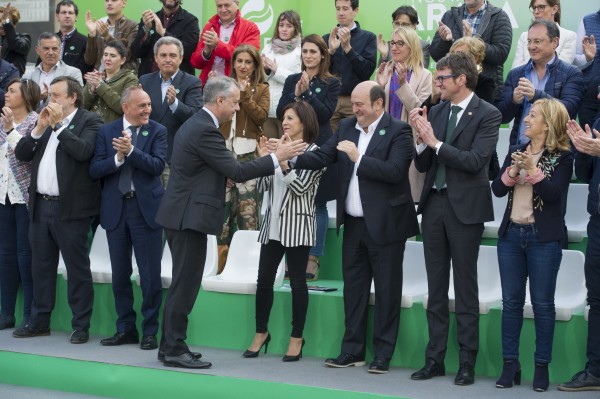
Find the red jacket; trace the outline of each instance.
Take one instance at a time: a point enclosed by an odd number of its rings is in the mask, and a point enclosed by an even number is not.
[[[240,10],[238,10],[234,29],[231,38],[227,44],[220,40],[216,48],[208,61],[204,59],[202,53],[205,47],[202,37],[203,33],[213,28],[218,36],[220,33],[220,24],[218,15],[214,15],[207,23],[202,30],[197,47],[190,59],[191,65],[197,69],[202,69],[200,76],[204,86],[214,63],[215,56],[225,59],[225,73],[228,77],[230,73],[232,55],[237,46],[241,44],[248,44],[253,46],[260,50],[260,32],[256,24],[248,20],[241,18]]]

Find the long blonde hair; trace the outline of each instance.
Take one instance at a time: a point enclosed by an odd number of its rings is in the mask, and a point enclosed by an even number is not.
[[[533,106],[537,105],[542,116],[548,128],[548,131],[546,139],[546,149],[550,152],[562,152],[570,150],[570,141],[566,129],[566,125],[569,120],[569,115],[565,106],[558,99],[548,99],[540,99],[534,102]]]
[[[391,36],[392,40],[394,39],[394,36],[398,36],[400,40],[404,41],[406,46],[408,46],[410,50],[410,54],[407,61],[405,62],[409,70],[411,69],[417,73],[423,68],[423,54],[420,42],[420,38],[414,29],[400,26],[395,29]]]
[[[482,63],[485,57],[485,44],[483,40],[478,37],[462,37],[454,42],[451,47],[449,52],[452,53],[456,52],[456,48],[462,45],[466,46],[469,50],[469,54],[473,57],[479,73],[481,73],[482,69]]]

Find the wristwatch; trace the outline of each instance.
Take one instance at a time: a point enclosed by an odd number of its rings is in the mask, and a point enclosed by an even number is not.
[[[293,170],[290,168],[287,169],[282,171],[283,176],[286,176]]]
[[[56,123],[53,129],[53,131],[57,131],[63,126],[61,122],[57,122],[59,123]]]

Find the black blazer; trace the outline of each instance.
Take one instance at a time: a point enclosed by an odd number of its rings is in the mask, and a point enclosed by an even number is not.
[[[408,178],[408,172],[414,153],[412,129],[407,123],[398,120],[385,113],[377,127],[357,170],[360,194],[362,202],[365,222],[368,230],[373,239],[380,244],[386,244],[407,239],[418,234],[419,230]],[[295,169],[319,169],[337,162],[337,230],[343,224],[346,213],[345,206],[350,181],[355,165],[346,154],[337,150],[338,143],[347,139],[358,145],[360,131],[355,128],[357,121],[356,117],[342,119],[337,135],[332,136],[325,144],[315,151],[306,152],[297,158]]]
[[[551,154],[545,149],[537,165],[544,171],[545,179],[533,185],[533,210],[536,228],[536,233],[539,240],[543,242],[550,241],[559,241],[563,239],[565,225],[562,207],[562,202],[566,203],[569,185],[573,170],[574,154],[570,151],[555,154]],[[503,235],[509,224],[512,207],[512,203],[514,188],[505,186],[502,180],[502,176],[507,168],[511,165],[511,154],[517,150],[524,151],[529,143],[511,146],[500,172],[491,185],[494,195],[501,198],[509,193],[509,198],[502,222],[498,232],[499,238]],[[535,204],[541,199],[541,207]]]
[[[17,33],[14,26],[10,23],[3,23],[5,34],[1,39],[1,50],[0,57],[8,62],[13,64],[18,69],[21,77],[25,73],[26,67],[27,57],[31,48],[31,36],[26,33]]]
[[[272,174],[274,170],[274,164],[270,155],[240,164],[226,147],[225,140],[208,112],[203,109],[183,124],[175,137],[169,182],[156,217],[156,222],[166,228],[180,231],[187,229],[219,236],[223,228],[226,179],[228,177],[237,182],[246,181],[255,178]]]
[[[501,115],[497,108],[474,95],[458,122],[451,142],[442,145],[437,156],[434,149],[428,147],[420,154],[415,156],[415,165],[418,171],[427,173],[417,212],[422,213],[434,184],[439,163],[446,165],[446,185],[451,206],[461,223],[468,224],[482,223],[494,219],[492,201],[488,175],[488,165],[497,143],[501,119]],[[430,109],[428,116],[435,135],[440,141],[444,140],[450,113],[450,101],[445,101]]]
[[[190,57],[195,50],[199,40],[200,34],[199,26],[197,17],[180,7],[180,10],[175,14],[166,31],[165,36],[171,36],[177,38],[182,42],[184,49],[183,60],[179,69],[193,75],[195,74],[195,69],[191,66]],[[151,72],[151,68],[154,60],[154,44],[162,37],[153,29],[147,34],[150,36],[143,40],[146,34],[142,20],[141,20],[134,40],[132,46],[133,55],[141,60],[137,75],[140,77]],[[164,12],[162,8],[156,14],[161,21],[163,20]]]
[[[162,79],[159,72],[150,73],[140,77],[139,81],[142,85],[143,89],[148,93],[151,99],[152,107],[150,118],[166,127],[168,132],[167,141],[168,145],[167,152],[167,162],[170,162],[173,146],[175,134],[184,122],[190,118],[201,109],[203,104],[201,83],[200,79],[181,70],[175,76],[172,83],[177,92],[178,106],[174,114],[170,109],[167,103],[162,101],[162,94],[161,87]]]
[[[57,175],[60,197],[59,205],[61,220],[74,220],[94,216],[99,213],[100,197],[100,183],[91,179],[88,173],[90,161],[94,153],[97,133],[103,121],[98,115],[83,109],[78,109],[72,121],[62,131],[58,136],[59,144],[56,151],[56,161]],[[31,182],[29,190],[29,210],[31,219],[35,220],[37,180],[39,165],[52,132],[52,128],[48,127],[40,139],[35,139],[29,134],[19,141],[15,150],[15,156],[22,161],[31,162],[32,170]]]

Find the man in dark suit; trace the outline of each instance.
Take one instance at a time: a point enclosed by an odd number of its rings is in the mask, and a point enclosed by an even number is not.
[[[101,340],[103,346],[113,346],[139,342],[131,281],[132,267],[132,245],[139,270],[143,298],[141,309],[143,316],[141,349],[149,350],[157,348],[158,317],[162,298],[161,269],[162,247],[162,228],[154,221],[164,190],[160,182],[160,176],[164,168],[167,145],[167,132],[165,127],[149,119],[151,108],[150,97],[140,87],[128,87],[122,94],[123,117],[99,129],[95,152],[90,165],[90,177],[102,182],[102,194],[100,210],[100,222],[107,234],[112,273],[112,285],[118,318],[116,323],[117,331],[114,336]]]
[[[193,308],[201,283],[206,255],[207,234],[220,235],[223,225],[226,179],[231,179],[238,182],[272,174],[279,165],[279,161],[284,161],[300,154],[306,145],[301,142],[280,142],[275,152],[269,156],[240,164],[226,147],[224,139],[218,128],[220,124],[230,120],[239,109],[240,91],[238,83],[229,77],[220,76],[209,79],[204,88],[204,107],[180,128],[175,138],[171,170],[172,175],[165,195],[158,210],[156,221],[165,228],[173,259],[172,282],[166,298],[162,330],[162,335],[158,357],[166,367],[205,368],[211,367],[211,363],[199,360],[201,355],[190,351],[185,341],[189,314]]]
[[[202,93],[201,82],[199,78],[184,71],[179,68],[182,62],[184,51],[184,46],[177,38],[166,36],[157,40],[154,49],[154,55],[159,71],[141,76],[139,81],[144,89],[150,96],[152,104],[152,111],[150,118],[166,127],[168,132],[167,141],[168,145],[165,169],[160,180],[165,188],[167,186],[170,173],[170,162],[175,134],[182,124],[202,108]]]
[[[422,229],[429,295],[427,310],[429,334],[425,366],[410,377],[415,380],[422,380],[445,374],[444,359],[446,351],[449,326],[448,294],[450,266],[452,261],[456,299],[456,312],[460,367],[454,383],[458,385],[469,385],[474,383],[474,367],[478,350],[479,314],[477,271],[478,254],[485,221],[493,220],[493,206],[487,172],[490,159],[497,143],[501,114],[495,107],[477,97],[473,92],[477,82],[477,69],[471,57],[460,52],[441,59],[437,64],[437,85],[440,89],[443,102],[431,109],[428,123],[426,108],[412,110],[411,123],[418,129],[419,137],[415,164],[418,171],[427,173],[417,212],[422,214]]]
[[[87,65],[84,60],[84,56],[86,48],[87,37],[80,33],[75,27],[79,11],[77,5],[71,0],[63,0],[56,4],[56,16],[60,29],[57,33],[61,40],[61,48],[60,59],[66,64],[74,67],[80,70],[83,75],[93,70],[93,66]],[[38,59],[38,63],[42,61]]]
[[[199,39],[200,31],[197,17],[187,11],[181,7],[181,0],[160,0],[163,5],[162,9],[155,13],[149,9],[144,12],[138,27],[138,31],[132,46],[134,56],[141,59],[138,74],[139,78],[148,73],[159,71],[158,60],[155,59],[156,54],[155,43],[162,38],[167,37],[177,38],[182,43],[183,51],[181,63],[181,70],[189,74],[194,75],[195,71],[190,62],[190,58],[196,47]]]
[[[371,280],[375,285],[376,302],[373,345],[375,358],[368,369],[372,373],[386,373],[396,345],[399,325],[403,275],[402,264],[406,239],[419,233],[416,215],[410,192],[408,170],[414,154],[411,128],[408,124],[395,119],[385,112],[385,92],[375,82],[367,81],[358,84],[352,92],[351,101],[355,117],[342,120],[338,132],[327,141],[321,148],[298,157],[295,164],[296,169],[318,169],[338,162],[337,228],[344,224],[344,235],[342,251],[342,262],[344,285],[345,331],[340,354],[337,358],[326,359],[325,365],[332,367],[360,366],[365,364],[367,317]]]
[[[49,92],[50,103],[41,111],[36,127],[18,143],[14,153],[19,160],[31,162],[32,174],[29,192],[29,209],[31,221],[29,235],[32,251],[33,297],[31,320],[13,332],[13,337],[24,338],[50,334],[50,317],[55,304],[56,282],[60,250],[68,273],[68,300],[72,313],[72,323],[73,332],[70,338],[71,343],[84,343],[88,341],[93,302],[93,289],[88,252],[88,235],[92,218],[99,213],[100,195],[100,184],[91,180],[88,172],[89,162],[94,152],[97,132],[103,122],[98,115],[80,108],[82,100],[82,89],[77,81],[69,77],[60,76],[51,81]]]

